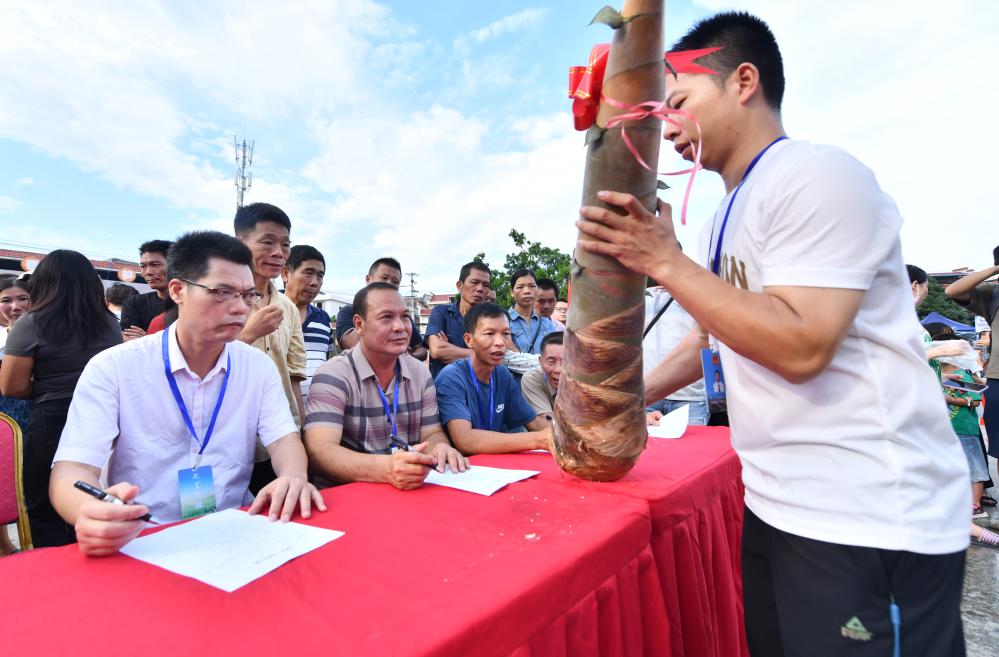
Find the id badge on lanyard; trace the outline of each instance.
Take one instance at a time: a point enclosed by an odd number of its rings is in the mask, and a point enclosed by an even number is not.
[[[178,470],[178,486],[182,519],[190,518],[216,511],[216,501],[212,468],[208,465],[201,466],[202,456],[212,436],[225,395],[231,371],[231,357],[227,357],[226,370],[214,410],[203,440],[199,439],[180,391],[170,365],[168,336],[170,329],[163,330],[162,350],[165,372],[170,388],[185,424],[192,438],[200,445],[200,449],[192,454],[192,468]]]
[[[710,348],[701,349],[701,360],[708,408],[710,413],[727,413],[727,398],[726,385],[719,352],[717,342],[712,339]]]

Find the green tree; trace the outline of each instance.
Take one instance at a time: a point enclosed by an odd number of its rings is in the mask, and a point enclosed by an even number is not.
[[[917,309],[918,317],[922,319],[933,311],[949,319],[968,325],[974,325],[973,315],[946,295],[942,286],[932,277],[928,277],[928,294],[925,300]]]
[[[510,286],[510,276],[518,269],[525,268],[533,270],[538,278],[550,278],[558,284],[560,296],[565,297],[569,278],[571,256],[555,248],[545,246],[540,243],[529,241],[524,233],[511,229],[509,234],[517,250],[506,255],[503,269],[490,267],[492,274],[492,287],[497,293],[497,303],[506,309],[514,305]],[[485,253],[481,252],[475,256],[474,260],[490,266],[485,260]]]

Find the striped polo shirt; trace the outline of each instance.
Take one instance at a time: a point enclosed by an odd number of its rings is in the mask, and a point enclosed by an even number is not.
[[[305,428],[338,426],[342,429],[341,445],[355,451],[372,454],[387,454],[391,452],[390,445],[391,422],[388,418],[379,394],[377,379],[360,345],[326,362],[315,372],[306,408]],[[422,429],[440,426],[435,388],[427,368],[419,361],[407,354],[399,356],[400,383],[397,422],[398,439],[412,445],[419,443]],[[390,410],[393,404],[395,384],[394,378],[384,391]]]
[[[301,383],[303,402],[307,400],[312,377],[320,366],[327,361],[327,356],[332,343],[332,335],[331,318],[324,310],[310,304],[307,308],[306,319],[302,326],[306,352],[306,378]]]

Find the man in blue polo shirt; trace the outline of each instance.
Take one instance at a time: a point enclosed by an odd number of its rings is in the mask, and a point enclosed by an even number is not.
[[[441,422],[447,429],[453,444],[464,454],[517,452],[535,449],[550,450],[551,430],[549,424],[523,398],[519,385],[502,362],[511,336],[507,314],[500,306],[492,303],[482,303],[472,307],[464,317],[465,331],[463,338],[472,356],[451,363],[442,370],[435,381]]]
[[[491,273],[487,265],[480,262],[469,262],[462,267],[456,287],[459,293],[459,301],[448,305],[435,307],[431,313],[426,332],[426,340],[430,355],[430,371],[435,380],[445,365],[471,356],[471,350],[464,347],[465,343],[465,332],[464,317],[472,307],[486,301],[491,285]]]
[[[553,321],[548,317],[542,317],[535,310],[535,304],[538,294],[538,286],[534,272],[529,269],[519,269],[511,276],[511,290],[515,303],[509,310],[510,329],[512,334],[514,350],[532,354],[540,354],[541,342],[546,335],[558,330]]]

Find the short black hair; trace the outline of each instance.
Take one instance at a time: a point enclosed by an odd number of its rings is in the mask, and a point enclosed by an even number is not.
[[[540,353],[544,353],[545,348],[549,345],[553,344],[562,345],[564,342],[564,332],[560,331],[556,331],[546,335],[542,340],[540,347]]]
[[[209,259],[213,257],[252,268],[252,255],[248,247],[232,236],[216,231],[193,231],[183,235],[175,241],[168,257],[168,275],[170,279],[184,279],[196,282],[207,274],[209,267]]]
[[[480,319],[487,319],[507,316],[506,312],[502,307],[497,304],[489,302],[484,302],[473,306],[463,317],[465,333],[473,334]]]
[[[371,291],[382,290],[388,290],[399,293],[398,289],[394,286],[388,283],[381,281],[377,281],[368,284],[356,293],[353,300],[353,310],[355,315],[359,315],[363,318],[366,318],[366,314],[368,310],[368,296]]]
[[[279,208],[271,204],[258,202],[238,208],[234,218],[234,232],[238,235],[243,235],[252,231],[259,222],[272,222],[283,226],[291,231],[291,223],[287,214]]]
[[[140,245],[139,250],[140,256],[147,253],[159,253],[167,257],[173,242],[166,240],[150,240]]]
[[[121,306],[124,302],[128,298],[139,294],[138,290],[128,285],[121,283],[115,283],[105,291],[105,297],[108,303],[117,306]]]
[[[939,322],[932,322],[925,325],[924,328],[930,335],[932,340],[937,341],[956,339],[957,337],[953,329],[945,323]]]
[[[304,261],[311,260],[316,260],[322,262],[324,269],[326,264],[323,256],[317,248],[307,245],[296,245],[291,248],[287,264],[289,271],[295,271]]]
[[[549,278],[541,278],[536,280],[539,290],[550,290],[554,292],[557,300],[559,293],[559,288],[556,282]]]
[[[483,272],[489,275],[491,280],[491,270],[485,263],[478,261],[472,261],[462,266],[459,275],[459,282],[464,282],[470,274],[473,269]]]
[[[768,25],[757,17],[746,12],[732,12],[720,13],[697,22],[673,47],[672,51],[682,51],[716,47],[722,48],[715,52],[697,59],[698,63],[719,73],[719,82],[724,81],[741,63],[751,63],[758,69],[764,98],[770,107],[776,111],[780,111],[785,88],[785,79],[781,54],[775,38]]]
[[[993,250],[994,264],[995,266],[999,266],[999,246],[998,246]]]
[[[537,282],[537,278],[533,270],[526,268],[521,268],[513,272],[510,279],[510,288],[513,289],[519,279],[524,277],[529,276]]]
[[[396,270],[402,272],[401,264],[395,258],[389,257],[383,257],[374,261],[369,268],[368,273],[369,276],[373,276],[379,267],[383,265]]]
[[[928,276],[926,271],[919,267],[911,264],[906,264],[909,279],[911,283],[925,284],[928,280]]]

